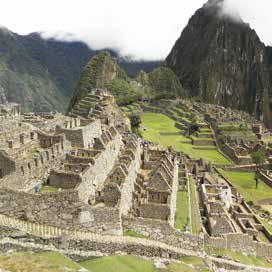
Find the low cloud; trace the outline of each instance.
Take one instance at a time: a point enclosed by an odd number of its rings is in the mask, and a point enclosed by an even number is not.
[[[93,0],[89,1],[83,0],[50,0],[44,1],[30,0],[26,1],[16,0],[3,0],[1,3],[0,18],[0,23],[15,32],[22,34],[26,34],[37,31],[42,31],[45,38],[54,37],[63,40],[81,40],[87,43],[91,48],[95,49],[112,48],[118,50],[122,55],[132,57],[136,59],[154,60],[163,59],[167,56],[181,32],[194,12],[204,4],[207,0],[196,0],[192,1],[182,0],[173,0],[169,1],[161,0],[140,0],[136,1],[118,0],[113,1],[107,0]],[[256,29],[262,40],[267,44],[272,42],[272,36],[270,35],[272,24],[270,18],[271,0],[262,0],[262,2],[255,0],[225,0],[223,12],[232,16],[237,16],[234,14],[240,14],[243,20],[250,23],[252,27]]]

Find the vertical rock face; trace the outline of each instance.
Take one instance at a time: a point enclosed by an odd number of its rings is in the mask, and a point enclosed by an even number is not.
[[[183,86],[191,96],[198,97],[202,100],[207,102],[220,104],[229,107],[244,110],[252,114],[265,121],[266,124],[271,127],[272,113],[272,48],[266,48],[254,31],[238,17],[234,18],[226,15],[222,12],[223,1],[219,0],[210,1],[206,4],[193,15],[188,24],[175,44],[164,64],[169,67],[177,74]]]

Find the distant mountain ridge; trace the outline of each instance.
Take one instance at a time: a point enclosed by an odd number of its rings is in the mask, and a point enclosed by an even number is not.
[[[0,28],[0,104],[7,101],[20,103],[25,111],[45,111],[56,110],[65,112],[74,89],[79,81],[81,73],[84,67],[93,56],[100,52],[100,51],[90,49],[84,42],[70,42],[60,41],[53,39],[43,39],[39,33],[34,33],[24,36],[14,33],[4,28]],[[129,76],[135,76],[141,69],[149,72],[159,65],[161,62],[129,61],[118,56],[119,54],[110,49],[111,54],[118,57],[120,64],[126,71]]]
[[[266,123],[267,126],[272,127],[272,51],[270,47],[266,47],[260,40],[256,33],[250,26],[239,19],[235,20],[222,13],[221,6],[224,0],[210,0],[192,16],[167,58],[166,57],[165,65],[173,70],[179,78],[180,82],[187,91],[191,97],[196,97],[205,102],[220,104],[225,106],[247,111]]]

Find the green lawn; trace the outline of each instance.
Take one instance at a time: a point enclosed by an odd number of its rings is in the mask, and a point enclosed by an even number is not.
[[[190,175],[189,177],[190,194],[191,206],[191,215],[192,229],[192,233],[195,234],[199,234],[201,230],[201,222],[199,210],[197,198],[196,186],[194,181],[192,177]]]
[[[156,269],[153,264],[152,261],[143,259],[135,256],[128,255],[126,256],[114,256],[94,259],[80,263],[80,265],[92,272],[152,272],[204,272],[209,271],[201,260],[197,260],[197,264],[195,258],[187,258],[181,259],[181,264],[176,263],[168,265],[166,269]],[[192,268],[186,264],[190,264],[198,268]]]
[[[59,253],[55,252],[42,252],[40,253],[19,253],[4,255],[0,255],[0,270],[2,269],[13,272],[81,272],[85,271],[96,272],[166,272],[203,272],[209,271],[201,259],[193,257],[184,257],[180,259],[181,264],[170,264],[164,269],[156,269],[152,260],[146,260],[146,259],[130,255],[124,256],[113,256],[100,258],[96,258],[86,261],[80,263],[76,263],[70,259]],[[193,265],[196,269],[190,267],[186,264]]]
[[[74,262],[70,259],[59,253],[53,252],[45,252],[41,253],[35,253],[37,254],[29,253],[18,253],[10,255],[0,255],[0,268],[10,271],[15,272],[46,272],[50,271],[55,272],[64,272],[68,271],[73,272],[79,272],[82,268],[80,265]]]
[[[258,257],[251,255],[245,255],[241,252],[230,250],[225,249],[221,249],[219,250],[215,250],[211,251],[207,250],[208,253],[211,254],[215,255],[220,256],[228,257],[237,262],[248,265],[263,267],[267,267],[268,268],[272,267],[272,264],[265,260],[264,258]]]
[[[61,189],[56,187],[50,186],[42,186],[39,192],[40,193],[56,192],[57,192]]]
[[[182,230],[180,231],[185,231],[186,229],[186,225],[190,224],[189,215],[189,202],[188,195],[187,191],[179,191],[177,194],[176,215],[175,213],[175,228]]]
[[[127,256],[113,256],[101,258],[98,258],[87,261],[80,263],[80,265],[89,270],[93,272],[144,272],[142,271],[149,272],[159,272],[154,266],[152,262],[135,256],[131,256],[129,255]]]
[[[259,178],[259,182],[258,189],[256,189],[256,184],[254,179],[255,175],[255,172],[239,172],[225,171],[221,169],[218,169],[222,175],[226,177],[233,185],[238,191],[245,199],[247,201],[253,201],[256,205],[258,200],[266,199],[267,198],[271,198],[272,194],[272,188],[267,185],[262,181]]]
[[[144,235],[139,233],[132,230],[125,230],[123,235],[126,236],[134,237],[139,238],[148,238]]]
[[[187,138],[181,134],[181,131],[175,127],[175,121],[166,116],[162,114],[154,113],[144,113],[142,116],[142,127],[146,128],[146,131],[142,130],[142,134],[145,139],[148,140],[165,148],[171,146],[178,151],[182,151],[187,154],[196,159],[202,158],[215,164],[227,165],[232,163],[228,159],[215,149],[211,150],[206,150],[194,149],[194,147],[191,143],[191,139]],[[160,134],[161,133],[166,133],[166,131],[170,135]]]

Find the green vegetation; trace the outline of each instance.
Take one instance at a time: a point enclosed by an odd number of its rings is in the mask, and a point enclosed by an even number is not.
[[[39,191],[39,193],[55,192],[59,191],[61,189],[56,187],[50,186],[42,186]]]
[[[272,225],[267,222],[266,220],[259,217],[258,216],[259,219],[262,223],[267,229],[271,234],[272,232]]]
[[[183,263],[171,264],[164,269],[159,269],[155,268],[153,261],[130,255],[124,256],[114,256],[98,258],[93,259],[79,263],[75,263],[70,259],[59,253],[55,252],[43,252],[39,253],[19,253],[7,255],[0,255],[0,268],[13,272],[46,272],[50,271],[55,272],[64,272],[68,271],[73,272],[87,271],[94,272],[138,272],[189,272],[205,272],[209,271],[202,260],[196,257],[184,257],[179,260]],[[190,266],[196,267],[194,269]]]
[[[265,260],[264,258],[258,257],[251,255],[245,255],[241,252],[230,250],[225,249],[221,249],[219,250],[215,250],[209,251],[211,250],[206,250],[208,254],[213,254],[211,255],[219,256],[228,257],[237,262],[248,265],[263,267],[271,268],[272,266],[272,264]]]
[[[123,235],[126,236],[128,236],[138,238],[147,238],[146,236],[142,234],[132,230],[125,230]]]
[[[180,261],[184,263],[176,263],[170,264],[164,269],[156,269],[153,264],[152,261],[133,256],[110,256],[112,257],[107,257],[95,259],[80,263],[83,267],[93,272],[105,272],[103,271],[112,272],[161,272],[205,272],[209,271],[201,259],[192,257],[192,258],[183,257]],[[197,268],[191,268],[193,267],[187,265],[192,265]]]
[[[178,191],[177,196],[176,212],[175,217],[175,228],[182,230],[180,231],[185,231],[187,226],[190,224],[189,213],[189,205],[188,192],[186,191]]]
[[[254,164],[256,164],[258,171],[265,162],[266,157],[265,150],[266,149],[262,148],[257,151],[251,154],[251,157]]]
[[[157,100],[162,99],[168,99],[177,98],[185,95],[185,92],[179,80],[172,70],[168,68],[164,67],[158,67],[148,74],[142,71],[140,71],[136,78],[137,82],[141,83],[144,91],[144,96],[149,99],[153,99]]]
[[[189,176],[190,195],[191,207],[191,215],[192,233],[195,234],[199,234],[201,230],[201,222],[199,210],[198,205],[197,194],[195,182],[191,176]]]
[[[194,147],[192,144],[190,139],[182,135],[182,131],[175,127],[175,121],[166,116],[162,114],[154,113],[144,113],[141,118],[142,118],[142,127],[144,128],[141,132],[143,137],[148,140],[165,148],[171,146],[178,151],[182,151],[187,154],[196,159],[202,158],[215,164],[228,165],[232,163],[213,146],[212,147],[206,146],[212,150],[206,150]]]
[[[128,80],[116,78],[110,82],[105,86],[114,96],[116,100],[116,103],[121,106],[130,104],[141,99],[142,94],[136,89],[132,83]]]
[[[115,271],[122,272],[143,272],[141,271],[150,272],[158,272],[158,271],[154,266],[152,262],[135,256],[109,256],[111,257],[107,257],[94,259],[80,263],[80,265],[89,270],[93,272],[117,272]]]
[[[255,177],[255,172],[239,172],[225,171],[221,169],[218,169],[220,173],[228,179],[238,191],[245,199],[247,201],[252,201],[255,205],[259,204],[256,202],[263,199],[270,198],[272,193],[272,188],[271,188],[261,180],[259,182],[258,189],[256,189],[256,184],[254,179]]]
[[[117,64],[116,59],[111,57],[111,55],[107,51],[103,51],[92,58],[90,62],[86,65],[82,72],[80,80],[75,90],[73,98],[71,100],[69,108],[71,109],[73,105],[83,97],[90,91],[94,88],[100,87],[104,87],[104,85],[110,82],[109,78],[113,78]]]
[[[20,253],[9,255],[4,255],[0,256],[0,267],[3,269],[14,272],[20,271],[21,272],[37,272],[35,271],[44,272],[52,271],[55,272],[63,272],[68,271],[73,272],[80,271],[82,267],[68,258],[61,254],[56,252],[45,252],[41,253],[35,253],[37,254],[29,253]]]

